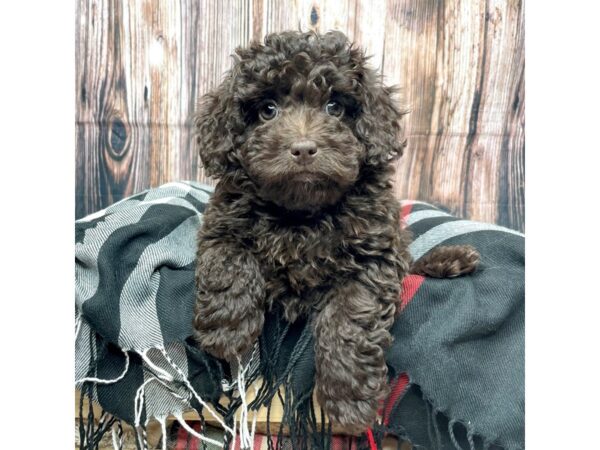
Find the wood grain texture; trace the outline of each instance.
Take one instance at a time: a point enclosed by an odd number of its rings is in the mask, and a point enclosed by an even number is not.
[[[436,202],[465,217],[524,230],[524,21],[522,0],[288,0],[183,0],[176,2],[152,0],[123,1],[111,0],[78,1],[76,61],[77,100],[76,171],[77,217],[93,212],[137,191],[175,179],[193,179],[211,183],[204,176],[191,143],[189,118],[199,97],[217,85],[231,63],[230,55],[235,47],[263,37],[266,33],[291,29],[326,31],[334,28],[342,31],[372,54],[371,64],[382,71],[385,83],[401,86],[402,100],[411,110],[405,121],[409,146],[399,162],[395,185],[398,196]]]

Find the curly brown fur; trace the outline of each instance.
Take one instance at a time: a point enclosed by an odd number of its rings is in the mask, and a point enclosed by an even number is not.
[[[199,345],[212,354],[230,360],[250,349],[262,329],[264,309],[279,301],[283,306],[288,320],[293,321],[301,315],[314,315],[314,332],[316,340],[316,391],[320,402],[332,419],[345,426],[366,427],[375,420],[379,400],[386,394],[386,367],[383,350],[391,343],[391,329],[402,278],[409,271],[408,233],[399,226],[399,205],[392,192],[393,161],[402,154],[405,143],[399,121],[403,113],[392,101],[392,90],[382,85],[379,76],[366,65],[366,56],[339,32],[323,34],[287,32],[268,36],[263,43],[237,49],[233,67],[217,90],[205,96],[195,120],[196,136],[202,161],[207,174],[220,178],[205,214],[198,238],[197,299],[194,324]]]
[[[472,273],[477,268],[479,261],[479,254],[472,246],[466,245],[457,245],[453,246],[448,246],[436,247],[413,264],[410,270],[411,273],[437,278],[452,278]]]

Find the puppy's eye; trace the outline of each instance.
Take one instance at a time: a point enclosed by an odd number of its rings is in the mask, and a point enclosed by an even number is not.
[[[336,101],[331,101],[329,102],[328,102],[325,108],[327,114],[328,114],[335,117],[341,117],[344,113],[345,110],[343,105]]]
[[[273,101],[267,101],[261,105],[259,111],[259,115],[262,120],[267,121],[274,119],[278,115],[279,111],[277,104]]]

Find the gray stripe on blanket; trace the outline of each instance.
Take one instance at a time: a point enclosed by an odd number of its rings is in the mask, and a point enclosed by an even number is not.
[[[76,221],[76,223],[82,223],[89,222],[95,219],[120,211],[125,211],[135,207],[138,204],[142,201],[138,199],[125,198],[113,204],[108,207],[86,216]],[[144,194],[141,193],[137,195]]]
[[[193,211],[198,214],[197,210],[187,200],[177,197],[167,197],[141,202],[136,200],[135,204],[130,203],[116,214],[109,210],[105,221],[99,222],[96,226],[86,230],[83,242],[76,244],[75,252],[77,264],[75,268],[76,286],[76,304],[80,307],[87,300],[94,296],[98,287],[99,280],[98,263],[98,257],[100,250],[109,237],[116,231],[128,225],[137,224],[150,207],[157,204],[165,203],[184,207]]]
[[[165,266],[174,267],[183,267],[193,262],[195,258],[196,237],[199,221],[199,216],[195,215],[189,217],[169,234],[155,243],[147,246],[139,258],[137,264],[124,285],[120,297],[120,326],[118,342],[121,347],[126,350],[134,349],[139,350],[151,347],[164,346],[164,342],[157,311],[156,296],[160,282],[160,268]]]
[[[425,219],[446,216],[450,217],[451,215],[442,211],[435,209],[425,210],[417,211],[408,215],[406,222],[407,226],[411,226],[415,223]]]
[[[77,263],[75,268],[76,288],[76,304],[80,307],[84,302],[92,297],[96,292],[99,283],[98,256],[101,248],[108,238],[117,230],[127,225],[137,223],[149,207],[140,207],[138,202],[138,204],[122,211],[117,215],[113,215],[109,214],[104,221],[98,223],[95,227],[85,230],[85,235],[82,243],[76,243],[75,254]]]
[[[434,247],[451,238],[472,232],[490,230],[503,232],[519,236],[524,237],[522,233],[503,227],[491,224],[462,220],[457,221],[453,221],[441,224],[429,230],[420,236],[411,243],[409,249],[412,256],[415,261],[419,259]]]

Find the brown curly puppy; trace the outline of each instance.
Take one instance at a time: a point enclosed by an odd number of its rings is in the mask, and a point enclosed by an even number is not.
[[[234,66],[216,90],[204,97],[195,124],[200,155],[207,174],[220,178],[205,214],[199,234],[197,260],[197,299],[194,325],[199,346],[217,357],[232,360],[252,347],[263,327],[264,309],[278,301],[284,306],[287,319],[293,321],[301,315],[313,315],[316,346],[316,391],[320,403],[331,418],[343,426],[364,427],[374,423],[379,401],[386,393],[386,367],[383,350],[392,342],[389,331],[394,319],[402,278],[410,270],[409,235],[400,228],[399,205],[392,192],[393,161],[401,155],[405,146],[399,121],[403,113],[391,100],[392,89],[383,86],[378,75],[366,65],[365,54],[338,31],[325,34],[286,32],[267,36],[264,43],[237,49]],[[457,265],[444,254],[443,268],[434,260],[432,274],[457,275],[471,271],[476,261]],[[427,274],[427,263],[418,270]]]

